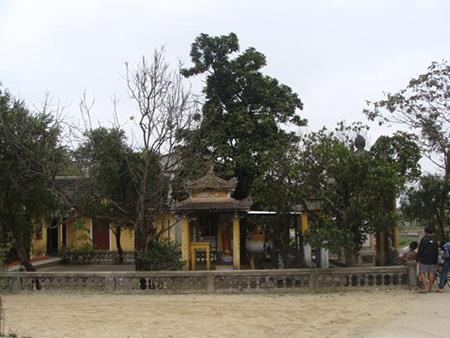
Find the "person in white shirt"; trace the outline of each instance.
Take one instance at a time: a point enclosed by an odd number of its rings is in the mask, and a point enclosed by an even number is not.
[[[418,242],[414,241],[412,241],[409,245],[402,248],[399,253],[398,257],[400,261],[402,264],[406,264],[407,261],[415,261],[417,256],[417,254]]]

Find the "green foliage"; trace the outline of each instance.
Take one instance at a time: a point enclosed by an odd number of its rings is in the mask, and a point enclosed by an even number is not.
[[[298,204],[299,187],[298,176],[298,148],[295,144],[291,144],[284,147],[273,147],[265,160],[271,162],[264,165],[267,169],[266,172],[260,175],[255,178],[252,185],[251,196],[254,201],[253,208],[257,210],[267,210],[276,211],[276,215],[272,215],[264,220],[260,220],[264,226],[266,235],[273,245],[273,252],[279,252],[283,260],[284,266],[288,266],[288,255],[291,245],[289,230],[289,226],[296,224],[294,218],[290,213],[294,210],[294,206]],[[277,262],[274,258],[272,262],[277,267]]]
[[[254,179],[251,195],[254,200],[254,208],[259,209],[274,210],[282,212],[291,212],[293,205],[298,204],[298,164],[299,148],[294,144],[289,144],[284,147],[273,147],[269,152],[263,167],[267,168],[265,172]]]
[[[85,225],[84,219],[80,218],[77,218],[73,223],[73,227],[78,231],[88,231],[87,227]]]
[[[117,232],[126,227],[131,227],[135,229],[137,250],[142,249],[154,234],[154,222],[157,216],[162,214],[168,210],[168,177],[162,173],[161,165],[162,161],[161,155],[154,152],[144,150],[140,151],[133,150],[128,144],[123,130],[114,128],[110,129],[101,127],[90,131],[85,134],[85,142],[77,149],[75,156],[83,172],[87,172],[87,190],[79,192],[75,198],[74,204],[81,213],[97,220],[107,226],[113,225],[112,231]],[[119,239],[117,243],[120,258],[123,253]]]
[[[84,219],[80,218],[78,218],[73,222],[73,226],[75,230],[76,230],[78,234],[76,238],[77,243],[81,243],[77,249],[76,251],[85,252],[91,252],[93,249],[93,245],[91,237],[89,228],[87,228],[85,224]]]
[[[5,230],[0,228],[0,271],[2,271],[4,265],[11,250],[14,246],[14,240],[11,234]]]
[[[325,247],[334,252],[338,252],[338,250],[344,246],[352,245],[353,235],[350,228],[344,227],[346,228],[341,229],[338,227],[334,218],[327,215],[323,215],[320,217],[315,216],[314,226],[306,233],[305,240],[313,247]]]
[[[216,168],[224,176],[236,176],[239,182],[235,192],[236,198],[248,197],[254,179],[265,172],[270,150],[277,146],[282,146],[299,140],[295,134],[286,132],[281,125],[290,124],[296,126],[303,126],[307,123],[297,115],[297,110],[302,109],[303,105],[299,98],[288,86],[281,84],[275,79],[261,73],[261,69],[266,63],[265,56],[253,48],[249,48],[240,54],[237,36],[232,33],[225,36],[211,37],[205,33],[198,36],[192,45],[191,54],[193,67],[181,71],[186,77],[205,74],[206,78],[204,92],[206,99],[202,109],[202,114],[198,129],[183,132],[181,136],[187,142],[184,151],[184,159],[188,162],[187,167],[202,166],[205,156],[213,160]],[[194,173],[202,172],[200,167]],[[184,173],[189,177],[189,172]]]
[[[74,204],[84,215],[111,223],[124,226],[131,226],[134,219],[136,198],[136,193],[134,188],[133,171],[130,170],[127,157],[133,165],[138,162],[138,156],[132,152],[127,145],[124,131],[116,128],[110,129],[100,127],[85,133],[85,140],[76,151],[74,155],[81,170],[88,175],[87,191],[81,191],[75,198]],[[133,170],[139,170],[135,165]]]
[[[177,270],[181,268],[183,264],[180,262],[178,253],[179,249],[177,244],[175,242],[168,239],[162,239],[162,238],[157,241],[154,241],[148,248],[146,252],[142,252],[136,251],[136,257],[140,262],[142,270],[151,271],[173,270]]]
[[[449,230],[450,218],[449,212],[450,202],[450,184],[444,179],[437,175],[428,175],[421,177],[418,186],[412,187],[406,192],[401,201],[401,209],[403,217],[407,220],[418,222],[423,226],[432,227],[437,232],[440,239],[445,239],[445,232]]]
[[[29,250],[33,224],[42,220],[58,203],[54,181],[55,176],[63,166],[64,152],[59,143],[60,130],[59,123],[50,115],[46,113],[31,113],[25,106],[23,102],[13,98],[8,92],[0,90],[0,169],[0,222],[13,236],[20,259],[27,269],[33,269],[28,262]]]
[[[89,216],[123,226],[132,226],[136,220],[136,205],[139,198],[140,180],[145,169],[145,161],[149,160],[146,183],[146,191],[145,200],[150,209],[145,212],[162,212],[167,210],[167,179],[162,175],[160,166],[161,156],[153,153],[149,154],[134,151],[129,147],[123,130],[114,128],[110,129],[100,127],[86,133],[85,140],[75,153],[75,157],[83,172],[87,172],[89,190],[78,195],[77,204],[80,209]]]
[[[377,159],[388,160],[388,163],[395,166],[394,170],[398,173],[398,178],[404,181],[399,184],[404,184],[408,181],[417,179],[420,175],[420,167],[418,163],[421,157],[420,152],[420,148],[415,140],[413,135],[402,132],[397,132],[390,137],[386,136],[380,136],[370,150]]]
[[[298,163],[300,200],[306,208],[311,201],[315,201],[319,206],[319,210],[310,210],[310,219],[313,224],[307,238],[311,243],[335,249],[339,247],[352,248],[355,253],[370,234],[391,227],[395,224],[396,216],[394,207],[395,199],[403,190],[407,181],[416,178],[419,173],[418,161],[420,157],[419,149],[407,134],[397,134],[391,137],[380,137],[370,151],[358,150],[351,144],[349,135],[359,132],[364,129],[362,125],[345,126],[341,123],[335,131],[330,132],[325,129],[306,135],[302,142],[300,157]]]

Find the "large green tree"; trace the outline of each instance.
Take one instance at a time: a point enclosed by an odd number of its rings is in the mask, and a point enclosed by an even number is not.
[[[359,144],[352,144],[352,136],[361,131],[361,125],[348,127],[342,125],[334,132],[323,130],[309,134],[303,140],[299,166],[302,183],[303,205],[308,207],[308,199],[314,198],[321,205],[318,211],[310,210],[313,225],[308,235],[309,242],[317,246],[326,246],[336,251],[340,246],[346,248],[346,260],[348,265],[355,264],[355,257],[368,235],[388,229],[392,229],[395,222],[395,210],[393,206],[395,199],[404,188],[407,180],[418,174],[419,148],[404,134],[399,134],[392,137],[381,137],[369,151],[364,150],[365,142],[359,137]]]
[[[50,211],[55,209],[58,200],[54,183],[55,176],[62,166],[63,152],[59,142],[60,130],[59,123],[49,113],[31,113],[26,107],[22,101],[14,98],[6,91],[0,89],[0,219],[1,227],[7,230],[12,236],[17,254],[23,266],[29,271],[35,270],[29,259],[30,243],[35,226],[42,224],[45,217],[50,216]]]
[[[412,135],[400,132],[398,132],[391,136],[383,136],[379,137],[371,148],[371,153],[378,167],[379,179],[371,181],[369,187],[369,192],[373,190],[380,190],[379,197],[375,199],[371,202],[372,208],[370,209],[377,237],[376,245],[377,253],[377,264],[382,265],[386,264],[391,265],[396,263],[397,259],[397,255],[395,251],[396,231],[398,224],[397,201],[406,188],[407,184],[415,182],[420,176],[420,170],[419,161],[421,157],[419,147],[416,143]]]
[[[129,166],[137,162],[130,159],[135,156],[127,144],[124,131],[117,128],[109,129],[101,127],[85,132],[85,140],[78,148],[74,154],[80,167],[80,171],[86,173],[86,179],[83,183],[87,189],[80,189],[76,196],[72,196],[72,202],[79,212],[98,221],[106,227],[110,227],[115,236],[120,262],[123,262],[123,252],[121,244],[121,233],[123,228],[133,227],[136,216],[135,209],[136,195],[132,173]]]
[[[307,240],[314,246],[325,246],[336,252],[341,246],[347,248],[347,261],[350,266],[354,257],[354,253],[358,251],[361,245],[372,231],[372,225],[364,220],[366,208],[362,206],[365,202],[362,198],[361,190],[366,180],[371,158],[367,152],[363,151],[356,153],[350,148],[350,144],[332,132],[322,128],[322,130],[305,135],[302,144],[301,160],[299,173],[303,184],[302,204],[308,209],[308,200],[313,199],[319,201],[320,210],[309,210],[310,220],[313,225],[307,235]]]
[[[267,159],[273,147],[281,147],[299,140],[294,132],[286,132],[285,125],[304,126],[307,122],[297,114],[303,105],[297,94],[276,79],[263,74],[261,70],[266,64],[266,56],[251,47],[240,53],[237,34],[231,33],[223,36],[210,36],[202,33],[195,39],[190,53],[193,66],[182,70],[182,74],[187,77],[204,74],[205,84],[203,91],[205,99],[198,128],[185,132],[183,136],[186,142],[185,154],[190,162],[198,163],[206,156],[214,161],[216,169],[224,176],[236,176],[239,182],[234,195],[238,198],[248,197],[255,178],[266,172],[268,163]],[[193,167],[187,163],[186,167]]]
[[[283,147],[274,146],[266,158],[271,163],[265,163],[264,167],[268,168],[266,171],[254,179],[251,192],[255,209],[275,211],[276,214],[265,217],[260,217],[258,221],[259,225],[263,224],[267,239],[271,241],[274,256],[272,260],[273,267],[279,267],[279,263],[282,261],[284,267],[297,267],[302,266],[302,238],[300,238],[300,244],[291,240],[290,228],[296,227],[298,230],[298,221],[295,214],[292,213],[299,203],[299,198],[301,186],[299,180],[298,164],[299,158],[299,150],[297,144],[293,143]],[[294,243],[298,244],[298,247],[293,246]],[[292,257],[296,258],[296,260],[288,259]]]

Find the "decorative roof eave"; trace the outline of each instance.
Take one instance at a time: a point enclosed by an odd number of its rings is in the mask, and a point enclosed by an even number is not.
[[[224,199],[216,200],[208,199],[202,200],[189,198],[176,204],[176,206],[171,210],[176,212],[197,211],[249,211],[253,201],[249,198],[242,200],[237,200],[233,198]]]

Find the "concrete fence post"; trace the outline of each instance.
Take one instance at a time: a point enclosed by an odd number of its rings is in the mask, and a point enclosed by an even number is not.
[[[21,285],[20,276],[18,275],[13,277],[11,281],[11,291],[14,293],[20,293],[21,289]]]
[[[318,271],[311,271],[310,276],[309,285],[312,291],[313,290],[317,290],[318,288]]]
[[[114,293],[115,291],[115,276],[111,275],[107,275],[109,276],[105,276],[105,292],[108,293]]]
[[[215,275],[211,273],[210,273],[206,275],[206,288],[207,293],[214,293],[215,291],[214,283],[215,277]]]
[[[408,269],[408,285],[410,289],[415,289],[417,286],[417,263],[414,261],[408,261],[406,265],[407,265]]]

